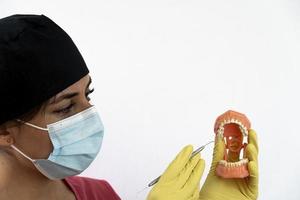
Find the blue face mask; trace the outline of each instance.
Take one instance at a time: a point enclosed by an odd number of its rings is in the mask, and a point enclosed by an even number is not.
[[[104,132],[104,127],[95,107],[93,106],[85,110],[74,115],[57,122],[47,125],[47,128],[43,128],[21,120],[17,120],[27,125],[41,130],[48,131],[50,139],[53,145],[53,150],[47,159],[32,159],[19,150],[16,146],[12,145],[10,146],[32,162],[38,170],[48,178],[53,180],[58,179],[62,179],[69,176],[73,176],[79,174],[87,168],[95,158],[100,150]]]

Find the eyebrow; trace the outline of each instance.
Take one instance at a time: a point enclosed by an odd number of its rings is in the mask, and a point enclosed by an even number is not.
[[[49,104],[52,104],[57,103],[65,99],[70,99],[74,97],[79,95],[79,93],[77,92],[72,92],[74,93],[69,93],[62,95],[57,98],[56,97],[54,101]],[[86,89],[90,88],[89,87],[92,82],[91,76],[89,79],[88,85],[87,83]]]

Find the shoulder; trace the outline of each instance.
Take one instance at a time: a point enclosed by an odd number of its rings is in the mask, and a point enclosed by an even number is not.
[[[71,188],[75,194],[78,200],[86,200],[84,199],[93,200],[120,200],[120,198],[109,183],[105,180],[85,177],[76,176],[72,176],[65,179],[64,179]]]

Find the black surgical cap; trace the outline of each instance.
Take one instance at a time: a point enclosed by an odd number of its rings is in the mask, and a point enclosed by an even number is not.
[[[35,107],[41,104],[76,82],[89,73],[89,71],[84,60],[76,46],[68,34],[47,16],[43,15],[34,15],[16,14],[0,19],[0,125],[5,122],[16,118],[28,112]]]

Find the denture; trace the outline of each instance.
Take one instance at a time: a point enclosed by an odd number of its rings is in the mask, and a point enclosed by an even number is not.
[[[244,178],[249,176],[248,167],[248,160],[245,156],[245,152],[244,151],[247,144],[243,142],[246,141],[248,136],[248,132],[251,127],[251,124],[247,117],[243,114],[235,111],[229,110],[217,118],[216,123],[215,121],[214,131],[217,136],[224,138],[225,143],[225,147],[224,156],[223,160],[220,160],[216,168],[216,174],[223,178]],[[243,151],[243,156],[244,157],[240,158],[242,149]]]

